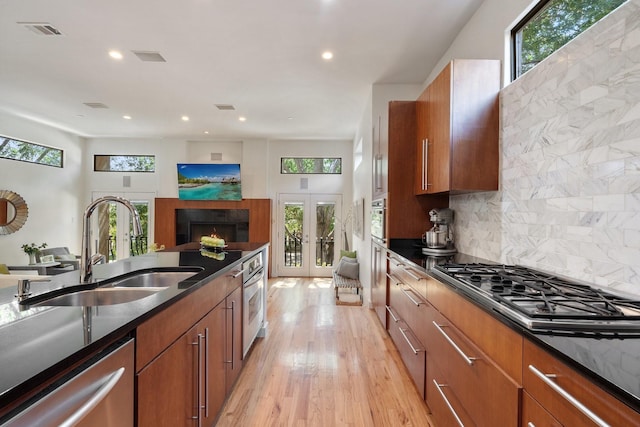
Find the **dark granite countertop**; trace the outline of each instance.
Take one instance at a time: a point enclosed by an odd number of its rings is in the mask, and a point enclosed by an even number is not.
[[[97,282],[140,270],[182,267],[201,267],[201,271],[188,279],[150,296],[127,303],[94,307],[27,307],[19,305],[15,297],[16,289],[12,287],[0,289],[0,409],[66,368],[107,346],[112,342],[132,333],[140,323],[190,293],[233,268],[241,260],[257,253],[267,247],[269,243],[230,243],[226,250],[225,259],[221,261],[200,255],[200,245],[196,243],[183,245],[166,251],[152,253],[94,267],[94,277]],[[51,281],[32,283],[31,291],[36,295],[51,290],[79,284],[79,271],[75,271],[51,277]],[[91,328],[87,329],[87,317],[90,318]]]
[[[640,332],[631,336],[605,336],[601,334],[578,333],[549,334],[532,332],[509,320],[503,315],[484,306],[469,295],[458,290],[455,285],[445,282],[461,295],[470,300],[490,313],[496,318],[532,341],[538,344],[563,361],[592,380],[603,388],[635,410],[640,412]],[[404,239],[390,240],[388,250],[421,268],[425,273],[431,275],[430,270],[434,265],[447,262],[464,263],[496,263],[481,258],[459,253],[449,257],[435,257],[424,255],[419,241]],[[439,276],[436,280],[444,281]]]

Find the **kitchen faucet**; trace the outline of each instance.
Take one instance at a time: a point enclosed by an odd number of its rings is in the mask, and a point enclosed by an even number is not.
[[[85,210],[84,215],[82,243],[82,250],[80,262],[80,279],[81,283],[86,283],[92,281],[92,267],[101,257],[98,253],[91,257],[90,240],[90,217],[98,205],[104,202],[116,202],[125,206],[131,213],[133,221],[133,236],[136,237],[143,233],[142,227],[140,223],[139,215],[134,206],[127,200],[123,198],[115,196],[105,196],[97,199],[90,204]]]

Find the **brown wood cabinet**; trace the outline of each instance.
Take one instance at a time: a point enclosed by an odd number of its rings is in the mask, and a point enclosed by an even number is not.
[[[225,359],[226,377],[226,394],[230,392],[239,375],[243,365],[242,355],[243,349],[242,322],[242,306],[243,302],[241,282],[241,275],[236,279],[239,285],[234,292],[229,295],[226,299],[226,355]]]
[[[490,191],[498,189],[499,159],[499,114],[500,60],[476,60],[456,59],[449,63],[420,96],[417,101],[416,112],[417,119],[416,168],[414,176],[415,194],[430,194],[448,192]]]
[[[425,340],[425,328],[429,316],[428,312],[433,309],[427,302],[422,294],[415,290],[416,284],[420,283],[420,277],[411,272],[410,267],[403,264],[398,258],[391,256],[388,262],[388,311],[389,315],[388,330],[421,396],[425,397],[426,354],[429,349],[428,344]]]
[[[415,163],[411,159],[415,158],[416,152],[414,143],[416,131],[416,101],[393,101],[389,103],[388,172],[387,211],[386,220],[387,238],[408,239],[418,238],[433,225],[429,221],[428,213],[432,208],[441,207],[448,207],[448,196],[442,195],[427,197],[416,197],[413,188],[413,184]]]
[[[432,310],[427,323],[429,344],[428,349],[428,367],[438,384],[446,384],[449,395],[454,396],[477,425],[497,426],[517,426],[519,422],[519,399],[521,386],[505,374],[499,366],[470,339],[466,336],[438,311]],[[427,400],[429,406],[442,397],[438,394],[427,394]],[[440,414],[434,413],[434,418],[438,421]]]
[[[520,427],[562,427],[562,424],[556,419],[525,391],[523,391],[522,404],[522,413]]]
[[[235,279],[232,273],[219,277],[145,322],[137,330],[138,343],[137,348],[138,361],[137,376],[137,418],[139,427],[163,425],[182,426],[193,426],[200,416],[203,425],[212,425],[215,421],[242,368],[242,289],[241,274]]]
[[[531,341],[524,340],[524,371],[523,376],[525,391],[543,408],[562,425],[569,426],[590,426],[594,425],[631,426],[640,425],[640,415],[611,395],[605,392],[590,380]],[[603,424],[597,424],[594,419],[602,420]],[[523,425],[527,425],[528,420],[523,417]]]

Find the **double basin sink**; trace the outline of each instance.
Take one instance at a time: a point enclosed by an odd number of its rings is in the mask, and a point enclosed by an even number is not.
[[[161,268],[140,270],[100,282],[70,286],[57,289],[22,300],[20,304],[32,307],[47,306],[94,306],[111,305],[135,301],[157,293],[192,277],[203,269],[198,267],[189,268]]]

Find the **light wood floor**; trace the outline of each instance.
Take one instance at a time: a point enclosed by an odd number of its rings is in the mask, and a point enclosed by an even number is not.
[[[393,344],[372,310],[358,306],[336,306],[330,278],[279,278],[269,280],[268,309],[269,332],[267,338],[258,338],[246,361],[239,379],[221,414],[217,426],[433,426],[426,404],[419,396],[405,369]]]

